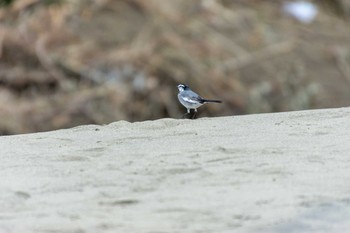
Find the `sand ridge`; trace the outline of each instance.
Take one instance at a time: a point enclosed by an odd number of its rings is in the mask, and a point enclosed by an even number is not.
[[[332,109],[211,118],[192,120],[163,119],[152,121],[131,123],[123,121],[102,126],[92,125],[41,133],[0,137],[1,175],[0,190],[0,232],[180,232],[343,232],[350,227],[346,220],[350,217],[349,205],[350,193],[349,178],[350,124],[349,120],[350,108]]]

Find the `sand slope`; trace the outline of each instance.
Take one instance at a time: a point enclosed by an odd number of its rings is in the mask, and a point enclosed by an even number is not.
[[[346,232],[350,227],[350,122],[350,108],[307,111],[187,120],[166,119],[138,123],[118,122],[105,126],[83,126],[65,130],[16,136],[0,137],[0,232],[133,232],[137,233],[170,232]]]

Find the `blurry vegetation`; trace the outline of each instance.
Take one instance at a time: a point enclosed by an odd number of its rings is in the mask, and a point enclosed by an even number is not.
[[[1,5],[10,5],[0,9],[0,135],[56,129],[83,124],[101,124],[119,120],[135,121],[167,117],[180,118],[186,110],[177,101],[177,83],[186,83],[205,97],[223,99],[224,105],[209,105],[199,110],[201,116],[215,116],[345,106],[350,104],[350,57],[349,2],[344,0],[331,1],[312,1],[318,5],[319,13],[313,24],[305,25],[283,14],[281,7],[282,1],[238,0],[117,0],[23,0],[3,1]]]
[[[14,0],[0,0],[0,8],[2,6],[6,6],[10,5],[13,1]]]
[[[28,1],[26,2],[31,2],[40,3],[45,5],[58,4],[62,3],[66,0],[39,0],[41,1],[37,0],[33,0],[35,1]],[[7,6],[14,3],[17,0],[0,0],[0,6]]]

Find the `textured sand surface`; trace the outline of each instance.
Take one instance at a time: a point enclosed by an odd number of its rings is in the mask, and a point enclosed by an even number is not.
[[[188,120],[165,119],[138,123],[119,122],[104,126],[86,126],[50,132],[4,137],[0,137],[0,232],[77,232],[128,232],[143,233],[246,232],[347,232],[350,228],[350,108],[321,110]]]

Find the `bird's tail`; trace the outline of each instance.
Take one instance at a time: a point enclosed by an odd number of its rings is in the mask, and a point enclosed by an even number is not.
[[[203,103],[211,102],[216,103],[222,103],[222,101],[218,100],[213,100],[203,99]]]

